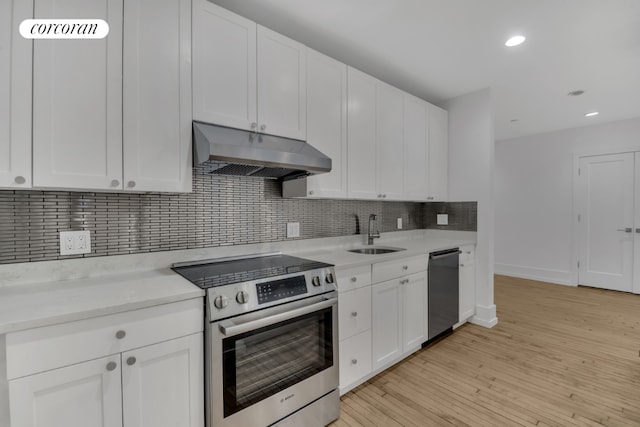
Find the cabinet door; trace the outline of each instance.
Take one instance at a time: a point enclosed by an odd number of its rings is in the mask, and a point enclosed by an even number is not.
[[[397,360],[401,357],[403,352],[402,337],[402,324],[401,309],[402,303],[401,286],[398,279],[374,285],[372,288],[372,366],[374,370],[384,367]]]
[[[307,180],[307,191],[313,193],[307,195],[315,197],[346,198],[347,193],[347,65],[307,48],[307,142],[332,159],[332,172],[311,176]]]
[[[428,192],[428,171],[429,167],[428,150],[429,139],[428,112],[428,103],[420,99],[408,94],[404,94],[404,186],[405,200],[423,201],[427,200]]]
[[[203,335],[199,333],[123,353],[122,385],[123,413],[124,427],[202,427],[204,423],[204,406]]]
[[[124,7],[123,100],[123,110],[124,189],[136,191],[167,191],[178,192],[191,190],[191,70],[190,66],[191,20],[191,2],[187,0],[127,0]]]
[[[85,40],[35,40],[33,47],[33,186],[43,187],[98,189],[122,189],[122,33],[123,5],[122,0],[35,0],[34,14],[36,18],[102,19],[109,23],[109,35],[103,39]]]
[[[263,27],[257,26],[257,50],[258,70],[257,74],[258,104],[258,119],[260,132],[306,141],[306,46]]]
[[[377,164],[377,186],[382,198],[390,200],[404,200],[404,177],[403,130],[403,95],[402,91],[379,81],[376,86],[376,132]]]
[[[447,180],[448,148],[448,112],[430,104],[429,115],[429,176],[428,180],[429,184],[429,200],[444,201],[447,197]]]
[[[33,8],[33,2],[25,0],[5,0],[0,3],[0,188],[29,188],[31,184],[31,113],[32,79],[32,41],[21,37],[18,30],[19,24],[25,19],[32,18]]]
[[[347,156],[348,168],[348,197],[356,199],[377,199],[378,194],[376,181],[377,177],[376,134],[376,88],[377,80],[372,77],[352,68],[348,68],[348,152]]]
[[[115,355],[10,381],[9,382],[11,425],[17,427],[122,427],[121,384],[120,355]]]
[[[424,326],[425,298],[425,294],[427,287],[427,276],[425,271],[405,278],[402,286],[403,310],[403,352],[408,352],[419,348],[423,342],[427,340]]]
[[[459,270],[459,321],[462,322],[467,321],[475,312],[475,262],[473,258],[466,260],[461,260]]]
[[[345,393],[361,382],[364,377],[371,373],[371,330],[366,331],[340,342],[340,367],[339,372],[340,378],[339,382],[341,395]]]
[[[200,121],[242,129],[250,130],[253,123],[257,125],[256,58],[256,24],[251,21],[218,6],[206,0],[193,0],[193,38],[192,43],[193,55],[193,119]]]
[[[371,328],[371,287],[367,286],[348,292],[340,293],[339,320],[339,339],[343,340],[352,336],[360,333]]]

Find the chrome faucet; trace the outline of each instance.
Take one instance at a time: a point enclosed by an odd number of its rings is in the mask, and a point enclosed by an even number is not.
[[[375,222],[377,217],[376,214],[370,214],[369,216],[368,229],[368,240],[367,244],[372,246],[375,238],[380,238],[380,234],[378,230],[377,229],[374,233],[373,231],[373,227],[374,223]]]

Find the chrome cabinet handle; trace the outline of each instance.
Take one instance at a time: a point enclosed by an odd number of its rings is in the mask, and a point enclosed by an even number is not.
[[[405,265],[401,268],[404,270],[408,270],[408,266],[406,265]]]
[[[110,184],[112,188],[113,187],[118,187],[120,183],[119,184],[119,180],[113,179],[115,180],[112,180]]]
[[[402,285],[408,283],[409,283],[409,279],[403,279],[405,280],[401,280],[400,283]]]
[[[351,316],[355,318],[356,316],[357,318],[358,313],[355,311],[351,313]]]
[[[124,330],[120,330],[116,332],[116,338],[118,339],[122,339],[126,336],[126,332]]]
[[[16,176],[14,180],[16,184],[24,184],[26,181],[26,179],[22,176]]]
[[[251,129],[254,130],[256,129],[258,125],[257,122],[252,122],[251,125]]]
[[[464,267],[464,264],[462,263],[461,262],[460,267]]]
[[[631,233],[632,232],[632,228],[628,227],[623,229],[618,229],[615,231],[622,231],[627,233]]]
[[[264,124],[263,123],[260,127],[260,131],[263,132],[266,130],[266,125]]]
[[[354,358],[354,359],[351,360],[351,364],[356,365],[358,361],[358,360]]]
[[[137,359],[136,358],[132,356],[132,357],[127,358],[127,362],[126,360],[127,365],[132,366],[136,363]]]
[[[309,195],[313,195],[315,193],[313,191],[309,191]]]
[[[115,370],[117,366],[116,362],[110,361],[106,366],[107,371],[111,371],[110,372]]]
[[[350,281],[354,283],[357,282],[357,277],[353,277],[349,280],[352,280]]]
[[[134,181],[128,181],[127,186],[129,187],[127,188],[132,188],[136,186],[136,182]]]
[[[636,233],[640,233],[640,228],[636,228],[635,231]]]
[[[385,198],[388,196],[385,194],[383,194],[382,197]]]

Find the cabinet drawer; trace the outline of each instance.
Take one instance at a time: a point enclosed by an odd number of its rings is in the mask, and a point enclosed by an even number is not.
[[[373,264],[372,273],[372,279],[374,283],[377,283],[418,272],[427,270],[428,262],[428,255],[421,255],[413,257],[397,260],[382,262]]]
[[[348,390],[348,387],[367,375],[371,372],[371,331],[369,330],[340,342],[340,388],[342,393]]]
[[[339,339],[343,340],[371,328],[371,287],[364,287],[352,291],[339,294]]]
[[[7,363],[7,375],[9,380],[32,374],[110,355],[202,331],[203,327],[203,302],[201,298],[197,298],[179,302],[116,314],[38,328],[7,334],[6,339]]]
[[[361,287],[369,285],[372,283],[371,266],[367,265],[348,269],[336,271],[337,280],[337,284],[339,292],[346,292]]]

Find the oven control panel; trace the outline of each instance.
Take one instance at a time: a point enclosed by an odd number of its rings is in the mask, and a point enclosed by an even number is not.
[[[258,304],[263,304],[307,293],[307,287],[305,277],[306,276],[302,275],[300,276],[292,277],[275,281],[271,281],[263,283],[256,284],[256,288],[258,297]]]

